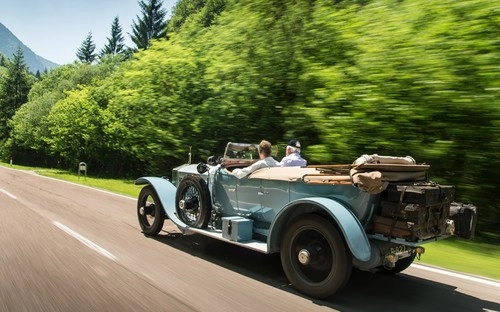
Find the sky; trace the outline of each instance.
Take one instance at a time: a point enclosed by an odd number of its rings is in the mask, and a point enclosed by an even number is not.
[[[25,45],[38,55],[60,65],[72,63],[77,59],[76,54],[90,31],[98,53],[103,48],[111,34],[111,25],[114,18],[118,16],[126,46],[133,46],[130,36],[132,22],[138,20],[137,16],[141,16],[141,11],[138,0],[0,0],[0,22],[6,27]],[[163,0],[163,7],[167,12],[167,19],[170,14],[177,0]],[[149,0],[143,0],[146,4]]]

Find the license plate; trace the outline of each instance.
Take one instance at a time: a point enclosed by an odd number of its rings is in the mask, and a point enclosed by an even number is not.
[[[409,248],[405,245],[396,245],[398,246],[392,247],[390,249],[389,254],[397,256],[398,260],[399,259],[405,258],[410,256],[412,252],[412,249]]]

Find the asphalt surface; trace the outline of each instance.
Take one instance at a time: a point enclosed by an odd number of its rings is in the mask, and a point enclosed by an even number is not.
[[[158,238],[147,238],[141,232],[137,220],[135,199],[36,175],[32,173],[0,166],[0,311],[261,311],[500,311],[500,282],[478,278],[418,265],[414,265],[402,273],[390,276],[359,271],[355,270],[347,287],[328,300],[317,300],[301,295],[291,288],[283,274],[278,255],[265,255],[197,235],[183,236],[168,220]]]

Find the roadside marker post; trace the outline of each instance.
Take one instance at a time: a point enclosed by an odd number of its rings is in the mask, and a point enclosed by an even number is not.
[[[78,166],[78,175],[79,177],[82,172],[83,172],[85,177],[87,176],[87,164],[84,162],[80,162]]]

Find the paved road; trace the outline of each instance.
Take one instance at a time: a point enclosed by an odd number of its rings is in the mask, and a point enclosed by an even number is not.
[[[230,311],[429,311],[500,311],[500,286],[498,282],[465,277],[419,266],[412,266],[402,274],[388,276],[355,271],[347,287],[327,301],[314,300],[297,293],[288,284],[281,269],[279,256],[260,254],[196,235],[182,237],[171,223],[166,222],[163,232],[156,238],[148,238],[141,234],[136,218],[135,199],[129,198],[0,166],[0,311]]]

